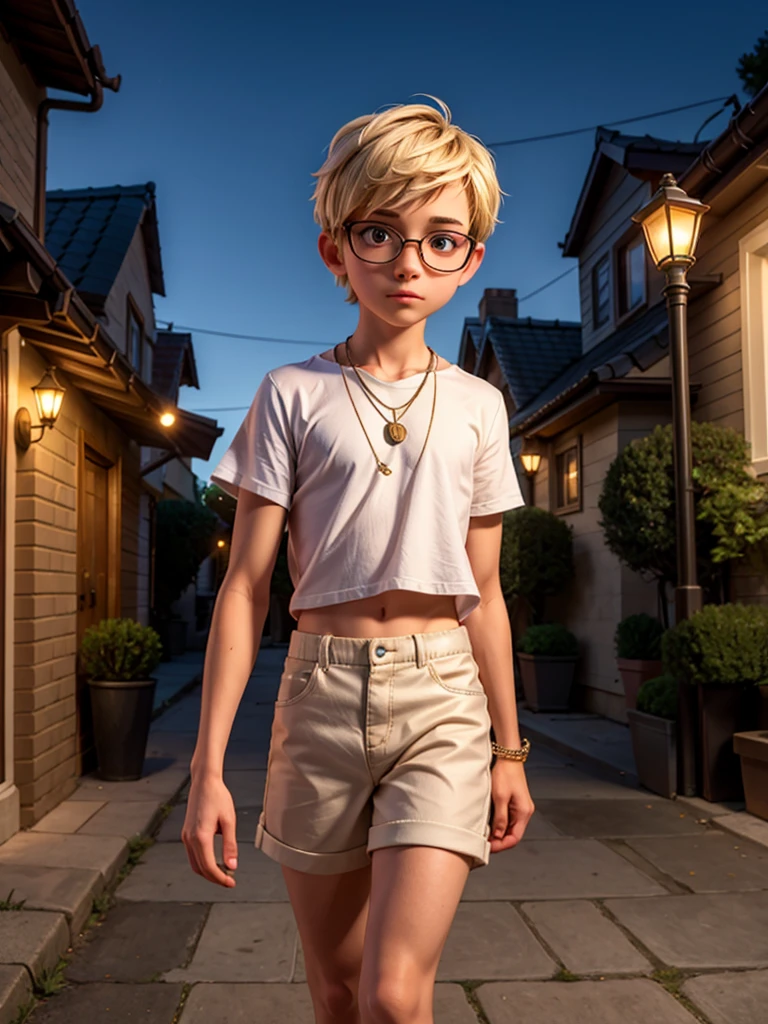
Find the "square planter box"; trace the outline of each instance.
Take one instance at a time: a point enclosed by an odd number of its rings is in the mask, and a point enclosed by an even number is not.
[[[638,779],[643,786],[653,792],[668,798],[675,797],[677,786],[677,765],[676,722],[634,709],[626,709]]]
[[[735,752],[733,738],[736,733],[754,729],[759,720],[760,688],[752,684],[704,684],[698,683],[699,712],[699,734],[703,798],[711,802],[735,801],[744,799],[741,765]]]
[[[768,821],[768,731],[764,730],[736,733],[733,737],[734,752],[740,756],[744,793],[747,812]]]
[[[578,657],[533,655],[517,652],[525,700],[529,708],[534,711],[561,711],[569,709],[569,698]]]
[[[623,683],[626,705],[626,709],[635,709],[638,691],[643,682],[661,676],[663,669],[661,660],[648,660],[617,658],[617,666]]]

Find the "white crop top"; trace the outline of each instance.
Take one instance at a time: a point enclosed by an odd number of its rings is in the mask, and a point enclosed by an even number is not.
[[[469,518],[515,508],[524,504],[509,446],[508,420],[501,390],[454,364],[430,374],[419,396],[401,416],[408,435],[398,444],[385,438],[386,422],[393,417],[365,394],[353,370],[317,355],[267,372],[238,431],[210,478],[235,498],[241,486],[288,508],[288,566],[294,589],[288,609],[295,618],[297,610],[353,600],[395,589],[456,596],[456,617],[461,623],[481,601],[465,548]],[[358,367],[371,390],[388,406],[404,405],[424,378],[421,373],[402,380],[384,381]],[[435,382],[437,387],[433,422],[426,447],[414,473],[431,415]],[[342,372],[371,442],[367,441],[344,384]],[[371,447],[392,472],[386,476],[378,470]]]

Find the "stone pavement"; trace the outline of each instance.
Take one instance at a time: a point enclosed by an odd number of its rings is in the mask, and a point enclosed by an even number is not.
[[[434,1005],[436,1024],[667,1024],[763,1024],[768,999],[768,841],[757,820],[751,838],[720,827],[740,810],[695,800],[666,801],[628,784],[626,777],[608,778],[538,741],[526,768],[537,811],[520,847],[492,856],[489,866],[471,872],[439,965]],[[86,778],[77,792],[83,811],[71,806],[58,823],[59,837],[47,832],[44,854],[31,829],[10,860],[0,846],[0,897],[15,885],[14,900],[33,894],[24,909],[0,914],[0,962],[35,978],[64,954],[66,986],[34,1007],[31,1024],[70,1024],[83,1018],[125,1024],[141,1018],[156,1024],[314,1024],[301,947],[279,865],[252,846],[262,797],[274,698],[285,650],[285,646],[263,647],[236,718],[225,764],[225,780],[235,800],[240,851],[236,888],[222,889],[191,872],[181,838],[188,766],[199,717],[199,687],[154,721],[147,774],[139,783],[102,783]],[[162,815],[162,802],[174,803],[150,846],[115,889],[116,901],[102,920],[79,934],[91,908],[85,894],[101,891],[127,857],[125,836],[157,827],[151,805]],[[32,956],[46,932],[47,962]],[[44,882],[32,874],[40,864],[48,867]],[[221,836],[216,837],[216,855],[221,860]]]

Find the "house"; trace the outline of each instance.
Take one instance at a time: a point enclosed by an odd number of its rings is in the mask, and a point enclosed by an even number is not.
[[[599,523],[598,500],[609,464],[628,442],[671,420],[671,389],[664,277],[650,261],[640,228],[630,217],[650,199],[665,172],[673,172],[682,188],[711,207],[704,219],[695,265],[689,273],[688,341],[693,418],[736,428],[752,443],[753,470],[759,476],[768,474],[768,417],[766,407],[768,315],[768,89],[763,89],[712,142],[685,143],[598,129],[593,156],[562,249],[565,257],[578,259],[581,319],[578,329],[554,322],[521,321],[514,316],[466,321],[458,360],[468,369],[498,383],[507,397],[513,451],[519,452],[523,442],[544,456],[531,488],[531,502],[564,516],[573,527],[576,579],[557,604],[557,617],[579,636],[583,650],[576,694],[577,706],[625,722],[623,690],[616,667],[613,639],[616,623],[627,614],[658,611],[657,588],[622,566],[605,545]],[[767,596],[764,581],[747,564],[734,570],[731,597],[735,600],[761,600]],[[529,340],[540,331],[547,333],[546,350]]]
[[[95,768],[89,693],[77,671],[76,652],[84,628],[104,617],[122,615],[147,621],[150,607],[152,500],[158,488],[148,483],[157,452],[188,467],[190,457],[207,458],[221,430],[215,421],[176,408],[174,392],[157,388],[153,361],[161,362],[153,312],[153,294],[165,293],[153,185],[45,192],[48,111],[67,119],[100,109],[106,89],[119,89],[119,78],[107,77],[98,47],[92,46],[72,0],[40,0],[32,8],[18,0],[7,0],[0,9],[0,487],[0,575],[3,597],[0,625],[0,731],[3,753],[0,781],[0,841],[35,822],[75,790],[78,776]],[[54,426],[40,430],[34,391],[49,366],[65,390]],[[87,99],[49,99],[47,89],[65,90]],[[31,422],[31,443],[25,444],[23,422]]]

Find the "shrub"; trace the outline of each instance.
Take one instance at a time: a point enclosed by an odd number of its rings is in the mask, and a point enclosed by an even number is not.
[[[662,653],[665,672],[672,674],[675,678],[691,683],[715,684],[762,683],[768,682],[768,607],[755,605],[727,604],[707,606],[666,632],[662,640]]]
[[[527,601],[534,623],[542,618],[546,597],[558,593],[574,574],[572,529],[563,519],[546,510],[527,506],[505,512],[500,559],[500,580],[505,599],[518,598]]]
[[[84,631],[80,647],[80,654],[83,667],[90,679],[128,681],[149,679],[161,659],[162,647],[159,635],[152,627],[146,627],[129,618],[110,618],[89,627]]]
[[[555,656],[576,656],[579,652],[578,641],[574,634],[559,624],[540,624],[530,626],[523,635],[517,646],[518,651],[532,655]]]
[[[217,528],[217,515],[201,502],[168,499],[157,503],[156,523],[155,607],[161,618],[169,618],[171,605],[194,580],[202,562],[212,549],[212,539]]]
[[[657,660],[661,659],[661,639],[664,631],[661,623],[655,618],[645,613],[640,613],[628,616],[619,622],[616,629],[614,639],[617,657],[626,659]]]
[[[678,709],[678,684],[676,679],[667,673],[646,681],[640,686],[637,697],[637,710],[666,719],[676,720]]]

